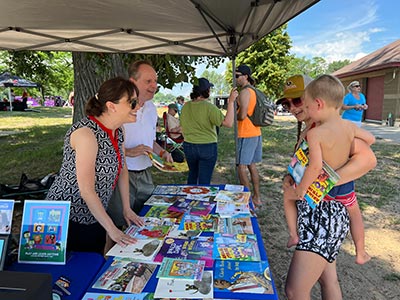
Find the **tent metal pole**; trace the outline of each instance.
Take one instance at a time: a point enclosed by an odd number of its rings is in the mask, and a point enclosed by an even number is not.
[[[237,118],[237,101],[235,101],[234,106],[234,127],[235,147],[235,168],[236,180],[238,183],[238,170],[237,166],[238,162],[238,137]],[[236,79],[235,75],[236,65],[235,61],[236,57],[235,54],[232,54],[231,58],[232,64],[232,75],[233,87],[236,87]]]
[[[9,107],[11,112],[13,110],[11,98],[11,88],[10,86],[8,91],[9,95],[9,98],[8,96],[10,106]]]

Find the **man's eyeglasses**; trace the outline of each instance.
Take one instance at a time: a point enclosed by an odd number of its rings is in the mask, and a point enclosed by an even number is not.
[[[235,74],[235,77],[238,78],[241,76],[245,75],[243,74]]]
[[[354,85],[351,87],[358,88],[362,86],[359,85]]]
[[[300,107],[303,103],[302,98],[292,98],[291,100],[287,99],[281,102],[281,106],[282,105],[284,109],[289,110],[290,110],[292,103],[294,106],[295,107]]]
[[[130,104],[132,110],[135,109],[136,105],[137,105],[138,99],[137,97],[133,98],[132,97],[129,101],[128,99],[128,103]]]

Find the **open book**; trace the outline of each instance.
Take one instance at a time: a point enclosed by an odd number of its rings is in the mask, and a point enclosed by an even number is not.
[[[182,172],[187,171],[187,166],[186,162],[182,163],[177,163],[175,162],[171,163],[164,160],[158,155],[153,152],[152,153],[148,153],[148,155],[152,162],[153,166],[157,168],[159,170],[165,172]]]
[[[339,179],[339,175],[327,164],[323,161],[323,168],[321,173],[318,177],[309,187],[304,198],[312,208],[315,208],[319,203],[328,193],[332,189]],[[291,175],[296,183],[299,184],[309,163],[309,150],[308,143],[304,140],[303,140],[294,155],[288,167],[288,170]]]

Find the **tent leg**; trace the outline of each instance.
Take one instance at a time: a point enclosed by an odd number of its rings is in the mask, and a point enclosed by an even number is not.
[[[9,105],[10,111],[14,110],[13,109],[13,105],[11,104],[13,104],[11,100],[12,100],[11,97],[11,87],[9,87],[9,92],[8,90],[9,94],[9,98],[8,96],[9,100],[10,107]]]

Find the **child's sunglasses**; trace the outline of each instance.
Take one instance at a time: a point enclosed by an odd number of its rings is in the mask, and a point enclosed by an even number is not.
[[[285,100],[281,102],[281,106],[282,105],[284,109],[289,110],[290,110],[292,103],[294,106],[295,107],[300,107],[303,103],[302,98],[299,97],[299,98],[286,99]]]

